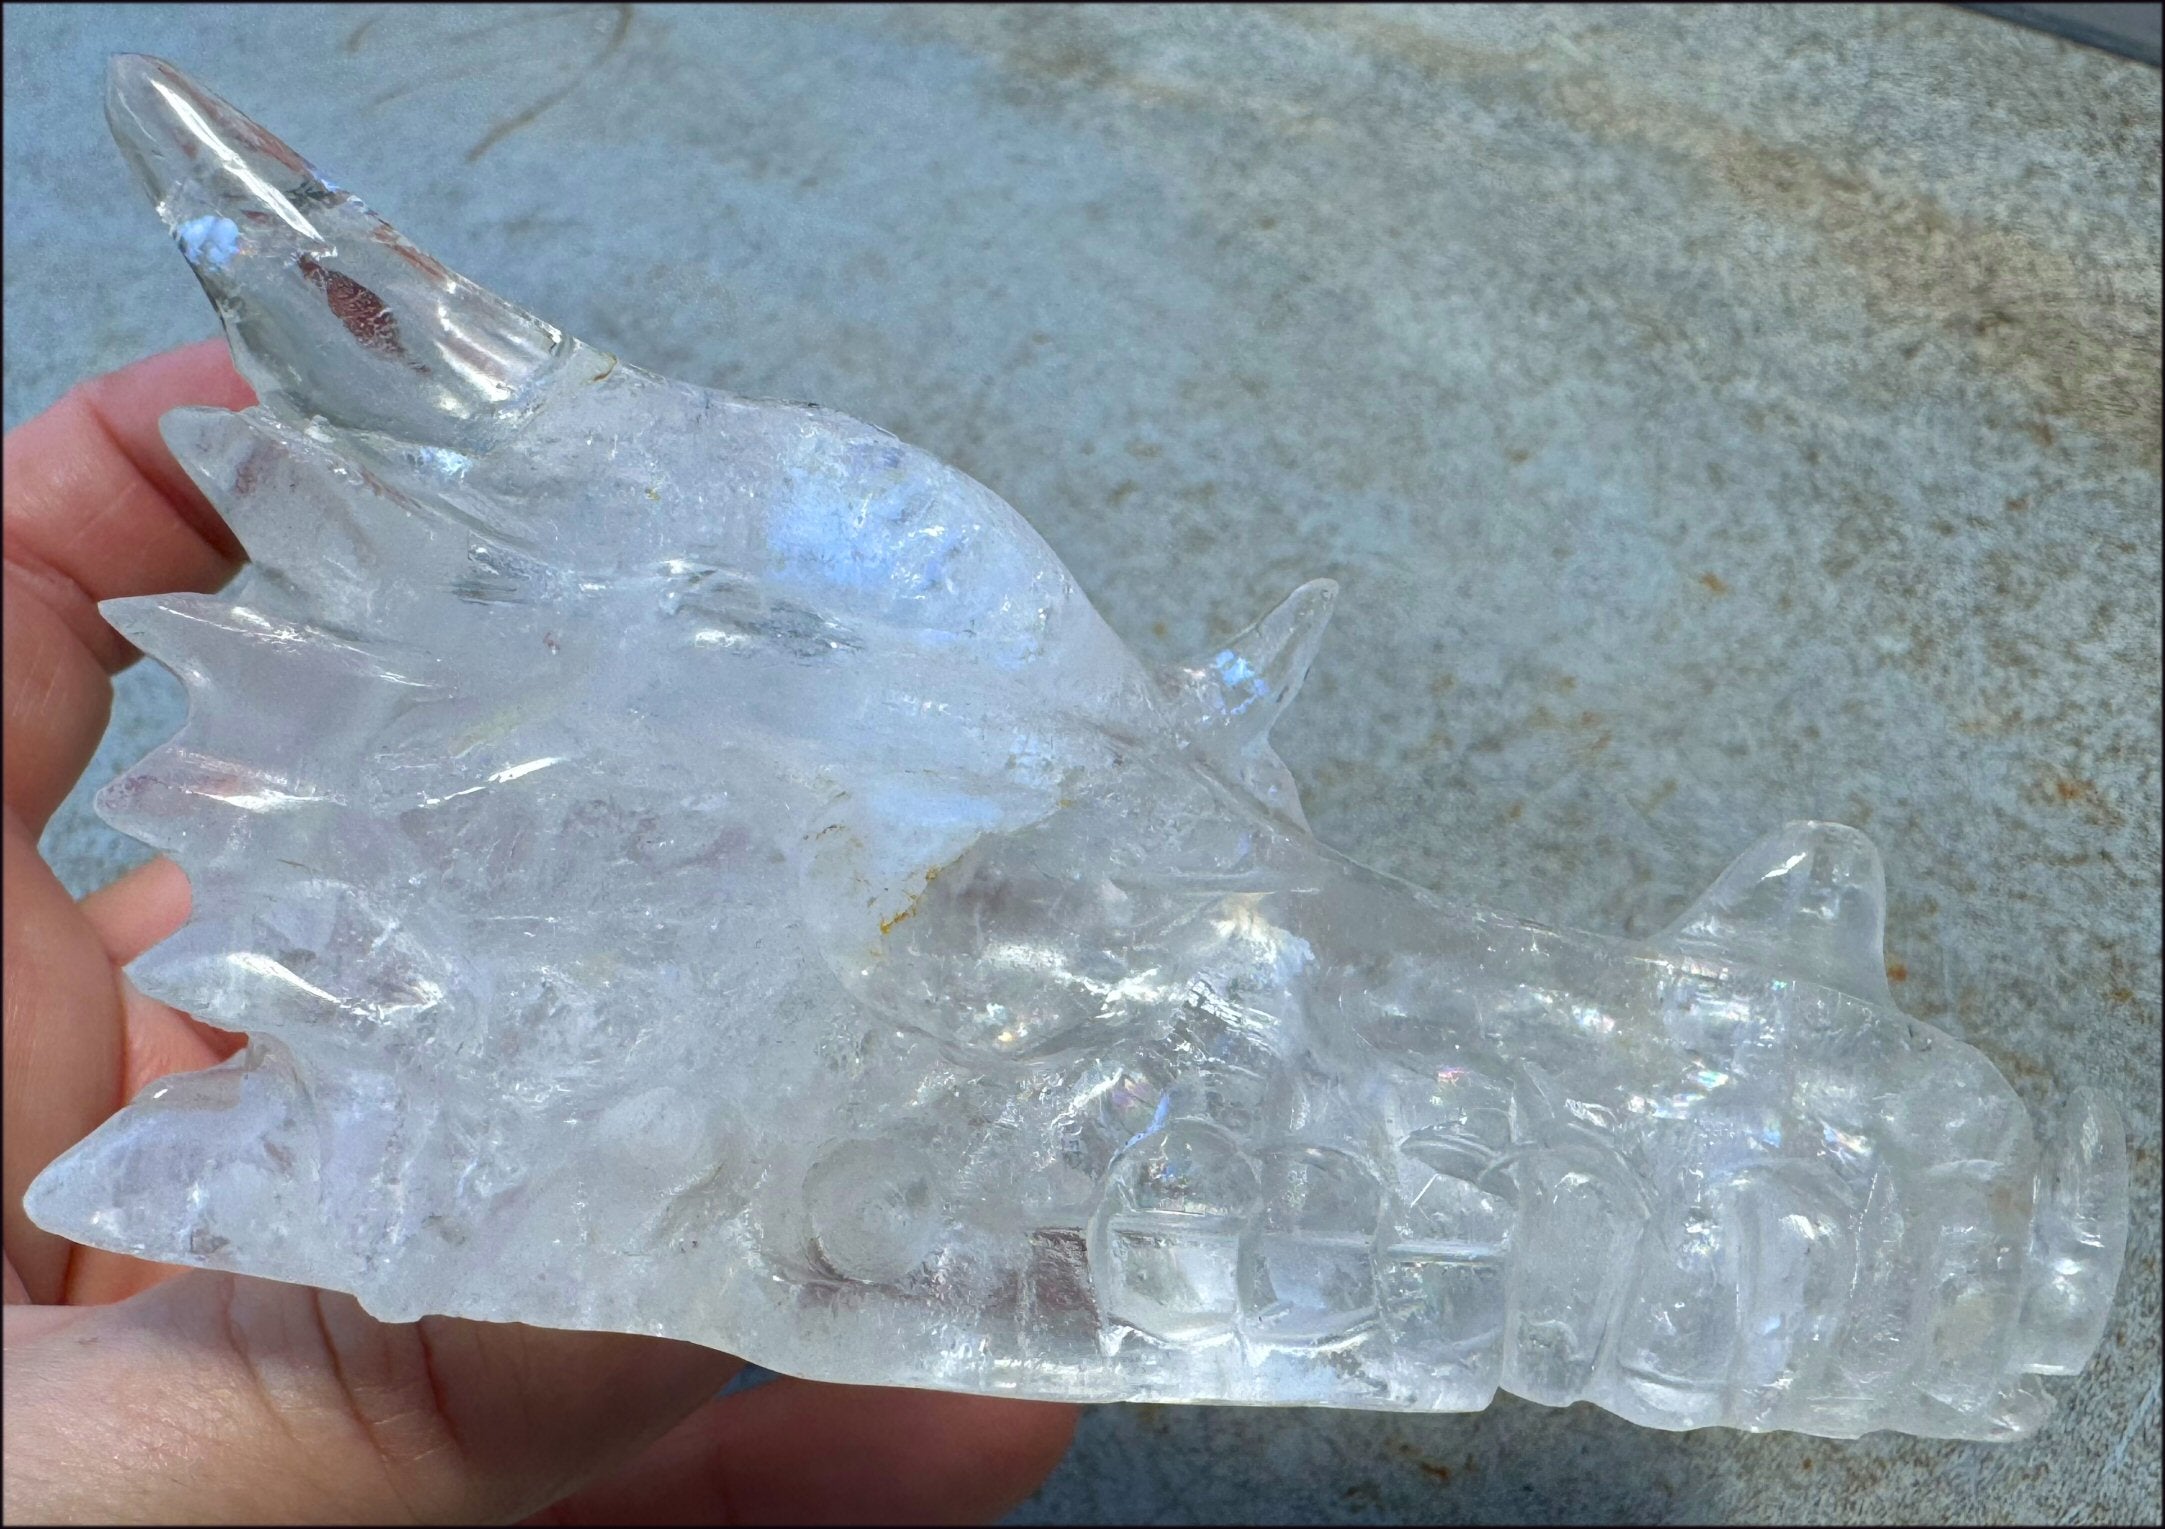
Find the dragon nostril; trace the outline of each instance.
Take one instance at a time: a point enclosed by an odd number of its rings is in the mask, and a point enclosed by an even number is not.
[[[2112,1105],[2096,1091],[2085,1089],[2074,1094],[2040,1166],[2028,1280],[2017,1336],[2016,1365],[2031,1374],[2066,1375],[2080,1373],[2103,1336],[2126,1245],[2129,1190],[2125,1129]]]

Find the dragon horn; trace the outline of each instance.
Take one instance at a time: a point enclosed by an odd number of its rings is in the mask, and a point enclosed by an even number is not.
[[[162,59],[121,54],[109,65],[106,115],[121,149],[222,317],[236,366],[270,410],[295,419],[322,416],[406,441],[474,454],[491,447],[532,410],[542,383],[572,344],[559,331],[428,257],[271,134]]]

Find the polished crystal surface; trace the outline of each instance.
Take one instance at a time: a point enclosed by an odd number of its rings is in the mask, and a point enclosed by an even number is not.
[[[1854,829],[1794,822],[1749,849],[1655,942],[1562,931],[1436,898],[1319,845],[1267,736],[1313,659],[1336,590],[1319,580],[1195,663],[1146,671],[1023,520],[988,490],[875,428],[818,408],[744,400],[662,379],[575,341],[433,262],[259,127],[158,60],[115,62],[108,105],[117,138],[215,303],[258,408],[169,415],[166,436],[251,554],[228,590],[108,602],[108,619],[187,682],[188,726],[100,798],[108,819],[177,859],[196,894],[190,924],[130,968],[142,990],[251,1037],[233,1063],[156,1084],[39,1177],[25,1203],[41,1226],[114,1251],[349,1290],[387,1319],[434,1313],[678,1335],[814,1378],[1055,1397],[1478,1410],[1500,1389],[1552,1405],[1587,1399],[1646,1425],[2005,1438],[2031,1431],[2101,1339],[2126,1239],[2125,1135],[2105,1099],[2079,1092],[2046,1135],[1982,1054],[1898,1012],[1883,975],[1881,863]]]

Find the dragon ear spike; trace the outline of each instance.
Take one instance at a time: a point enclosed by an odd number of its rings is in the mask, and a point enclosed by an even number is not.
[[[1224,747],[1237,749],[1261,743],[1297,695],[1318,650],[1335,603],[1338,585],[1321,577],[1302,584],[1269,613],[1203,659],[1173,666],[1164,674],[1168,689],[1188,701],[1188,729],[1193,736],[1221,735]]]
[[[1794,821],[1763,838],[1742,854],[1660,939],[1667,948],[1761,966],[1798,979],[1815,982],[1882,1007],[1894,1007],[1884,964],[1885,877],[1880,855],[1869,839],[1857,829],[1830,822]]]
[[[66,1177],[47,1176],[24,1193],[25,1212],[70,1225],[95,1226],[114,1246],[151,1260],[247,1272],[274,1279],[352,1289],[364,1271],[359,1258],[306,1241],[289,1230],[320,1216],[321,1174],[326,1170],[317,1122],[324,1097],[311,1092],[283,1044],[254,1037],[244,1051],[210,1068],[163,1077],[141,1089],[130,1108],[108,1119],[71,1150],[79,1169]],[[193,1191],[202,1204],[178,1225],[163,1208]],[[241,1132],[253,1150],[234,1155],[227,1144]]]
[[[108,126],[223,320],[237,368],[270,410],[295,421],[317,416],[419,445],[475,455],[497,444],[538,403],[541,387],[575,344],[551,326],[442,266],[409,244],[358,200],[329,182],[283,142],[164,60],[121,54],[108,65]]]

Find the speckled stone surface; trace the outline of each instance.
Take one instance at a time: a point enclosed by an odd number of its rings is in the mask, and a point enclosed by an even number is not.
[[[1557,1413],[1505,1398],[1477,1417],[1109,1406],[1087,1417],[1076,1450],[1017,1520],[2155,1521],[2159,1515],[2159,73],[1950,8],[1269,10],[160,8],[15,6],[5,37],[5,421],[19,423],[85,374],[210,332],[208,308],[126,183],[99,116],[105,53],[164,54],[275,127],[453,265],[642,365],[746,393],[815,399],[884,425],[979,477],[1025,511],[1145,658],[1171,657],[1239,626],[1307,574],[1341,581],[1340,615],[1301,704],[1276,733],[1322,837],[1374,865],[1546,921],[1641,934],[1663,924],[1757,834],[1792,816],[1839,817],[1871,833],[1890,868],[1889,967],[1903,1007],[1984,1049],[2035,1108],[2086,1082],[2109,1090],[2129,1119],[2136,1205],[2120,1307],[2099,1357],[2036,1440],[2020,1447],[1646,1432],[1584,1406]],[[179,724],[178,687],[142,669],[123,677],[106,746],[44,840],[67,883],[86,891],[139,856],[87,812],[88,793]]]

